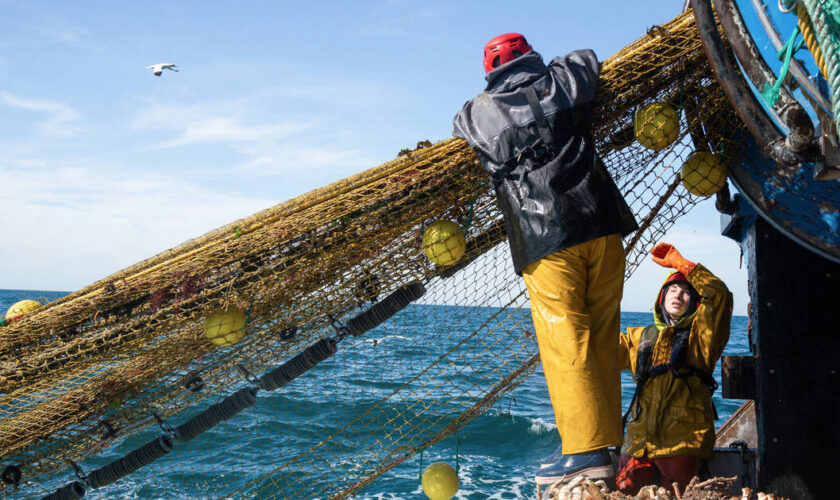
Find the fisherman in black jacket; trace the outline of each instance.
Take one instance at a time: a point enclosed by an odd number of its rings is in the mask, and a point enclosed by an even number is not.
[[[615,471],[606,448],[622,443],[618,339],[620,302],[622,294],[625,262],[621,238],[638,228],[630,209],[595,152],[591,125],[600,64],[592,50],[580,50],[552,60],[547,67],[521,34],[511,33],[496,37],[486,45],[484,56],[487,84],[484,92],[465,104],[454,120],[453,135],[466,139],[490,175],[505,221],[515,272],[523,277],[527,286],[543,367],[563,448],[543,460],[535,481],[539,484],[549,484],[586,473],[592,479],[614,477]]]

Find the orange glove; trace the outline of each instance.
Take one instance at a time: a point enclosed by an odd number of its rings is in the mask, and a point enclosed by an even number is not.
[[[660,242],[651,250],[652,260],[656,263],[664,267],[673,268],[687,276],[692,271],[696,264],[684,258],[674,246],[668,243]]]

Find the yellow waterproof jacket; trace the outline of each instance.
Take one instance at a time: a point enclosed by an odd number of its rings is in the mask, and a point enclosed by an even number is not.
[[[634,420],[635,411],[631,411],[625,432],[622,453],[637,457],[660,458],[678,455],[687,455],[708,458],[711,454],[715,439],[711,389],[696,377],[675,378],[672,371],[651,378],[642,387],[638,402],[641,411]],[[669,363],[674,331],[690,326],[686,363],[711,374],[728,340],[733,306],[732,295],[723,282],[702,265],[697,264],[686,278],[702,297],[695,313],[684,318],[672,326],[666,326],[658,303],[654,305],[654,319],[659,332],[651,356],[651,365]],[[632,327],[620,335],[622,369],[631,369],[636,380],[638,347],[645,327]]]

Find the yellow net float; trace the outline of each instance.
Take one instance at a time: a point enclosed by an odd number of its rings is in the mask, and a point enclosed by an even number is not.
[[[19,301],[13,304],[7,311],[5,318],[6,321],[11,321],[22,317],[42,307],[42,304],[34,300],[27,300],[29,299]]]
[[[654,151],[658,151],[672,144],[679,136],[680,129],[678,112],[671,104],[663,102],[656,102],[645,105],[636,112],[634,122],[634,131],[636,139],[643,146]]]
[[[435,222],[426,228],[423,234],[422,241],[423,248],[426,255],[434,264],[441,266],[446,266],[454,264],[462,257],[466,249],[466,243],[464,234],[458,225],[453,222],[445,220],[441,220]]]
[[[697,151],[689,155],[682,167],[680,174],[683,186],[691,193],[697,196],[706,197],[716,193],[722,189],[726,182],[727,174],[727,170],[725,166],[717,155],[710,152]]]
[[[430,500],[450,500],[457,492],[459,488],[459,480],[456,472],[454,468],[445,462],[435,462],[427,467],[423,472],[421,482],[423,491]]]
[[[205,336],[214,344],[221,347],[226,347],[234,344],[240,340],[245,334],[245,329],[246,317],[243,311],[239,308],[235,306],[230,306],[225,310],[218,310],[208,315],[205,319],[204,328]]]

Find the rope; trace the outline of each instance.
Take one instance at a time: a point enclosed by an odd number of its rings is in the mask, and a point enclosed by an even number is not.
[[[799,26],[796,26],[787,41],[777,55],[783,61],[783,65],[778,78],[772,86],[767,81],[761,92],[761,94],[766,104],[771,107],[775,106],[779,98],[781,87],[787,75],[793,54],[801,48],[803,43],[802,40],[798,45],[794,43],[799,33]]]
[[[184,423],[174,429],[174,435],[177,440],[184,442],[190,441],[197,436],[213,427],[222,421],[231,418],[241,411],[256,404],[256,397],[257,389],[249,387],[240,390],[230,395],[220,402],[213,405]]]
[[[172,439],[168,436],[164,435],[158,437],[126,455],[126,456],[88,474],[88,484],[93,488],[99,488],[110,484],[167,454],[172,449]]]
[[[85,489],[82,483],[77,481],[74,481],[62,487],[50,494],[42,498],[41,500],[77,500],[81,498],[85,495]]]
[[[332,356],[336,351],[336,345],[334,340],[325,338],[320,340],[287,362],[271,371],[263,375],[259,379],[259,384],[261,388],[271,391],[283,386],[328,357]]]
[[[478,196],[478,193],[471,198],[470,202],[470,206],[468,212],[466,223],[460,228],[465,232],[470,228],[474,214],[474,210],[475,202]]]
[[[349,334],[357,336],[376,327],[389,319],[402,309],[415,300],[420,298],[425,294],[426,290],[422,283],[416,282],[392,292],[389,296],[375,304],[368,310],[350,319],[346,325]]]
[[[798,20],[798,26],[808,49],[812,54],[824,79],[827,77],[826,63],[821,49],[816,39],[811,21],[805,8],[800,5],[796,7],[796,12]]]
[[[254,303],[254,298],[252,295],[246,314],[245,323],[243,327],[244,331],[243,335],[246,335],[248,332],[248,328],[250,324]]]
[[[459,475],[460,469],[459,453],[459,449],[460,441],[458,436],[457,429],[454,434],[455,440],[455,465],[456,475]]]
[[[840,44],[840,5],[837,0],[801,0],[800,4],[804,6],[815,28],[818,42],[826,61],[827,75],[832,104],[832,111],[836,125],[840,122],[840,53],[838,53],[838,44]]]
[[[423,467],[423,448],[420,448],[419,453],[419,478],[418,478],[421,484],[422,484]]]

